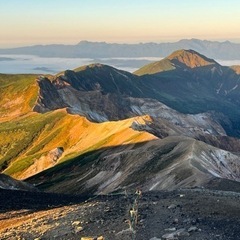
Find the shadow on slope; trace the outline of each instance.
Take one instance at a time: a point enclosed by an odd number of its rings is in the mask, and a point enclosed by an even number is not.
[[[16,210],[26,209],[32,211],[37,211],[49,209],[57,207],[64,205],[69,205],[82,202],[89,198],[91,196],[81,195],[76,196],[72,195],[62,194],[51,193],[39,192],[35,192],[16,190],[0,189],[0,213]]]
[[[104,148],[86,153],[76,157],[68,161],[57,165],[25,180],[45,191],[51,192],[75,194],[107,194],[115,192],[122,192],[139,188],[146,192],[156,190],[172,190],[182,188],[205,187],[210,180],[217,178],[222,178],[239,181],[240,177],[240,164],[238,156],[226,151],[211,146],[188,137],[174,136],[158,140],[154,140],[136,144],[120,145],[122,146]],[[231,189],[231,185],[229,181],[229,189]]]
[[[228,67],[223,67],[219,65],[213,67],[209,66],[196,67],[192,69],[186,68],[185,69],[179,68],[153,74],[146,74],[141,76],[141,81],[145,88],[145,93],[147,97],[155,99],[182,113],[189,114],[195,114],[210,111],[220,112],[227,116],[231,121],[231,125],[223,126],[229,136],[239,136],[240,122],[239,123],[240,112],[239,110],[240,88],[238,83],[239,77],[236,72]]]

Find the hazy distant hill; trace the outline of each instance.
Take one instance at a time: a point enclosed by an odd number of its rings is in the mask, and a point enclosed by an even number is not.
[[[169,55],[170,53],[179,49],[192,49],[210,57],[215,59],[230,60],[236,60],[240,59],[240,44],[234,43],[228,41],[222,42],[212,41],[193,39],[184,39],[177,42],[169,43],[149,43],[127,44],[123,44],[100,42],[96,42],[82,41],[75,45],[65,45],[59,44],[30,46],[10,49],[0,49],[0,54],[24,54],[37,55],[43,57],[84,57],[88,58],[109,57],[161,57]]]

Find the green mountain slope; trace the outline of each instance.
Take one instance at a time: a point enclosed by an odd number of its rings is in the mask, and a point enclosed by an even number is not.
[[[103,124],[91,123],[83,117],[76,115],[69,115],[64,109],[42,114],[32,113],[18,119],[0,123],[0,164],[1,170],[5,173],[20,179],[28,177],[55,165],[60,162],[68,160],[84,152],[92,150],[96,150],[103,147],[139,142],[155,139],[154,135],[144,132],[139,132],[132,129],[130,127],[134,119],[129,119],[117,122],[108,122]]]
[[[192,50],[180,50],[175,52],[168,57],[158,62],[146,66],[137,71],[140,76],[132,74],[101,64],[94,64],[82,67],[73,71],[66,71],[49,80],[47,78],[39,80],[40,93],[36,104],[34,110],[38,112],[44,112],[63,108],[67,108],[68,112],[85,116],[92,121],[100,122],[123,119],[141,114],[143,112],[136,113],[135,108],[139,109],[141,104],[137,99],[144,98],[152,99],[153,102],[160,102],[180,112],[190,114],[196,114],[211,111],[221,113],[230,119],[233,124],[223,125],[228,134],[234,136],[240,136],[240,112],[239,108],[240,104],[240,93],[239,76],[235,71],[230,68],[221,66],[216,62]],[[150,111],[145,110],[144,114],[150,114]]]
[[[17,75],[0,75],[0,137],[0,168],[2,172],[20,179],[25,179],[49,191],[61,192],[66,190],[71,193],[76,192],[107,193],[128,188],[143,187],[145,191],[179,187],[205,186],[215,178],[224,178],[239,182],[239,164],[240,140],[229,136],[240,137],[240,95],[239,76],[233,69],[221,66],[213,60],[191,50],[180,50],[161,61],[142,68],[140,76],[100,64],[94,64],[63,72],[53,76]]]
[[[19,75],[0,74],[0,121],[8,120],[13,118],[17,116],[25,114],[31,111],[37,99],[38,93],[38,86],[36,80],[37,75],[17,74]]]

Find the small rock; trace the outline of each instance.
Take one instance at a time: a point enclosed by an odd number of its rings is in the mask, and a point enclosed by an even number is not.
[[[187,232],[186,232],[185,228],[182,228],[172,233],[163,235],[162,237],[163,239],[172,240],[178,239],[178,237],[190,236],[188,235],[191,235]]]
[[[191,219],[189,218],[186,219],[185,220],[184,218],[183,223],[187,223],[187,224],[191,223]],[[192,224],[194,224],[193,221]]]
[[[154,237],[149,240],[161,240],[161,238]]]
[[[74,221],[73,223],[72,221],[72,226],[76,226],[80,224],[82,222],[78,221]]]
[[[170,232],[175,231],[176,231],[176,230],[175,226],[174,228],[168,228],[164,230],[167,231],[172,231]]]
[[[179,231],[176,235],[180,237],[189,236],[191,235],[186,231],[185,232],[185,228],[183,231]]]
[[[82,231],[83,229],[83,227],[79,226],[74,229],[76,234],[77,233],[78,233]]]
[[[142,219],[138,222],[141,224],[143,224],[144,223],[144,219]]]
[[[102,236],[98,236],[100,237],[81,237],[81,240],[104,240],[104,237]]]
[[[173,221],[173,224],[178,224],[179,223],[179,219],[177,218],[176,217]]]
[[[165,234],[161,237],[164,239],[171,240],[177,240],[178,238],[173,234],[175,233],[171,233],[169,234]]]
[[[175,204],[171,204],[168,208],[168,209],[172,209],[176,208],[176,205]]]
[[[97,236],[97,240],[104,240],[104,237],[102,236],[98,237]]]
[[[94,237],[81,237],[81,240],[96,240],[98,238]]]
[[[184,228],[178,229],[175,233],[177,236],[189,236],[189,234],[186,232],[186,229]],[[187,234],[186,233],[187,233]]]
[[[198,228],[194,226],[191,226],[188,230],[188,232],[193,232],[198,231]]]

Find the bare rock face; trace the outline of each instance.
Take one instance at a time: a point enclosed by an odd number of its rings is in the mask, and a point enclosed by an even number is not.
[[[46,112],[52,110],[58,109],[60,108],[64,108],[68,106],[66,103],[64,103],[57,90],[52,84],[50,80],[44,77],[39,77],[37,80],[37,82],[39,86],[39,94],[37,102],[33,109],[34,111],[39,112]]]
[[[25,182],[14,179],[11,177],[7,175],[3,174],[0,173],[0,188],[4,189],[15,190],[20,190],[33,191],[37,191],[37,189],[33,186],[32,185]]]
[[[78,78],[78,73],[71,72],[66,76],[59,76],[53,81],[42,79],[39,80],[40,91],[40,95],[34,110],[43,112],[60,108],[66,107],[68,112],[72,114],[76,114],[87,117],[90,121],[101,122],[125,119],[130,117],[148,115],[153,119],[150,123],[145,124],[148,129],[139,129],[139,123],[133,124],[133,128],[137,130],[145,130],[157,135],[160,138],[168,136],[181,134],[198,139],[202,138],[202,139],[206,138],[206,140],[212,136],[227,136],[226,132],[222,126],[223,122],[230,125],[228,118],[222,114],[221,117],[216,117],[218,113],[210,112],[195,114],[184,114],[177,111],[154,99],[146,98],[133,97],[121,95],[121,90],[116,89],[112,90],[111,88],[112,93],[103,93],[105,92],[91,85],[90,90],[92,91],[88,91],[84,88],[87,88],[86,83],[82,83],[80,78],[73,83],[73,79]],[[114,80],[113,74],[111,75],[113,82]],[[70,73],[71,79],[67,80],[69,77]],[[125,74],[123,78],[128,78]],[[210,139],[207,143],[211,143]],[[114,93],[115,90],[119,93]]]
[[[57,162],[57,161],[61,156],[64,151],[65,150],[61,147],[58,147],[52,150],[47,154],[47,158],[52,161],[53,164]]]
[[[57,164],[57,160],[61,157],[64,151],[65,150],[61,147],[58,147],[54,149],[45,154],[38,159],[35,159],[34,163],[25,171],[19,176],[19,179],[24,179],[26,178],[34,175]]]

